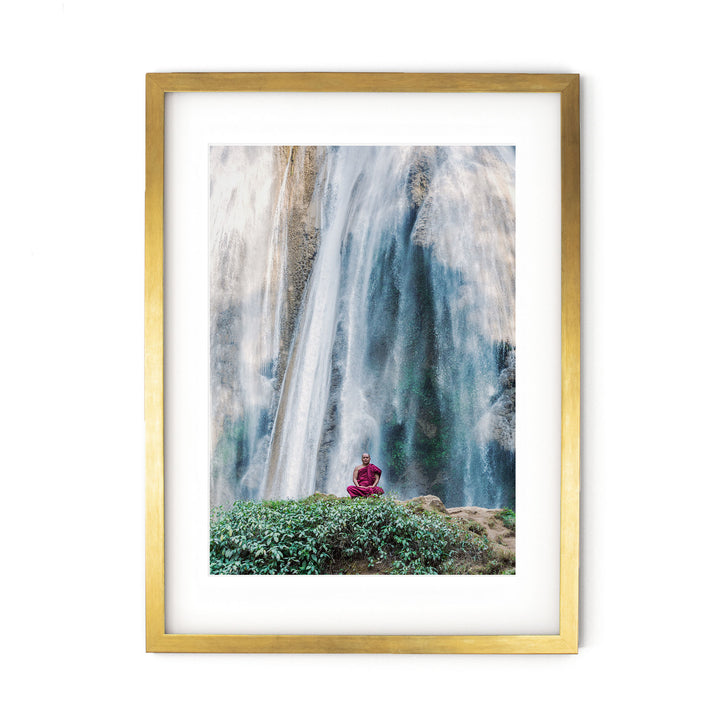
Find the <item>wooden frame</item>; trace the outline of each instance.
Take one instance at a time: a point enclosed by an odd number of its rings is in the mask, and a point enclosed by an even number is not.
[[[145,391],[146,449],[146,612],[147,652],[430,653],[577,653],[578,642],[579,489],[580,483],[580,181],[579,80],[578,75],[343,73],[181,73],[147,75],[146,188]],[[164,420],[163,253],[165,94],[172,92],[315,92],[560,93],[561,112],[561,248],[562,258],[561,319],[562,397],[561,424],[561,493],[559,634],[555,635],[232,635],[166,634],[165,620]]]

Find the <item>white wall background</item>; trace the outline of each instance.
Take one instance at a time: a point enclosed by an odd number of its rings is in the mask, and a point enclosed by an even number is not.
[[[479,717],[707,717],[717,710],[717,513],[720,475],[716,461],[719,347],[718,334],[718,122],[716,34],[709,3],[607,2],[445,2],[369,0],[364,3],[123,2],[47,1],[4,6],[0,14],[0,54],[3,69],[1,123],[0,300],[3,342],[0,354],[1,604],[3,674],[0,707],[8,718],[283,717],[452,716]],[[170,656],[144,654],[143,224],[145,72],[202,70],[489,71],[578,72],[582,74],[584,351],[581,651],[576,657],[310,656]]]

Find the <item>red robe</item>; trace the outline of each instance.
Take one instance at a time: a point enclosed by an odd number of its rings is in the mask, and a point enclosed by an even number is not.
[[[376,475],[381,475],[381,469],[372,464],[359,468],[357,480],[360,487],[353,485],[347,487],[347,491],[351,497],[368,497],[374,494],[380,495],[384,494],[384,490],[378,486],[373,486]]]

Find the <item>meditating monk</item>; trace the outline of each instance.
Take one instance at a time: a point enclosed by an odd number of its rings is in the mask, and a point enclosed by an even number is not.
[[[351,497],[366,497],[384,494],[384,490],[378,485],[380,477],[382,471],[376,466],[370,463],[370,456],[367,452],[362,455],[362,464],[354,468],[353,477],[353,484],[346,489]]]

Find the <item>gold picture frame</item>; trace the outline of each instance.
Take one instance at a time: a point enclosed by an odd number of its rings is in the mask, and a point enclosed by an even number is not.
[[[146,77],[146,166],[145,407],[146,439],[146,638],[147,652],[342,653],[577,653],[578,640],[580,440],[580,167],[579,76],[574,74],[444,74],[356,73],[152,73]],[[405,635],[171,634],[166,632],[164,422],[164,265],[165,93],[210,93],[214,92],[350,93],[557,93],[560,97],[561,342],[560,519],[559,633],[551,635]]]

